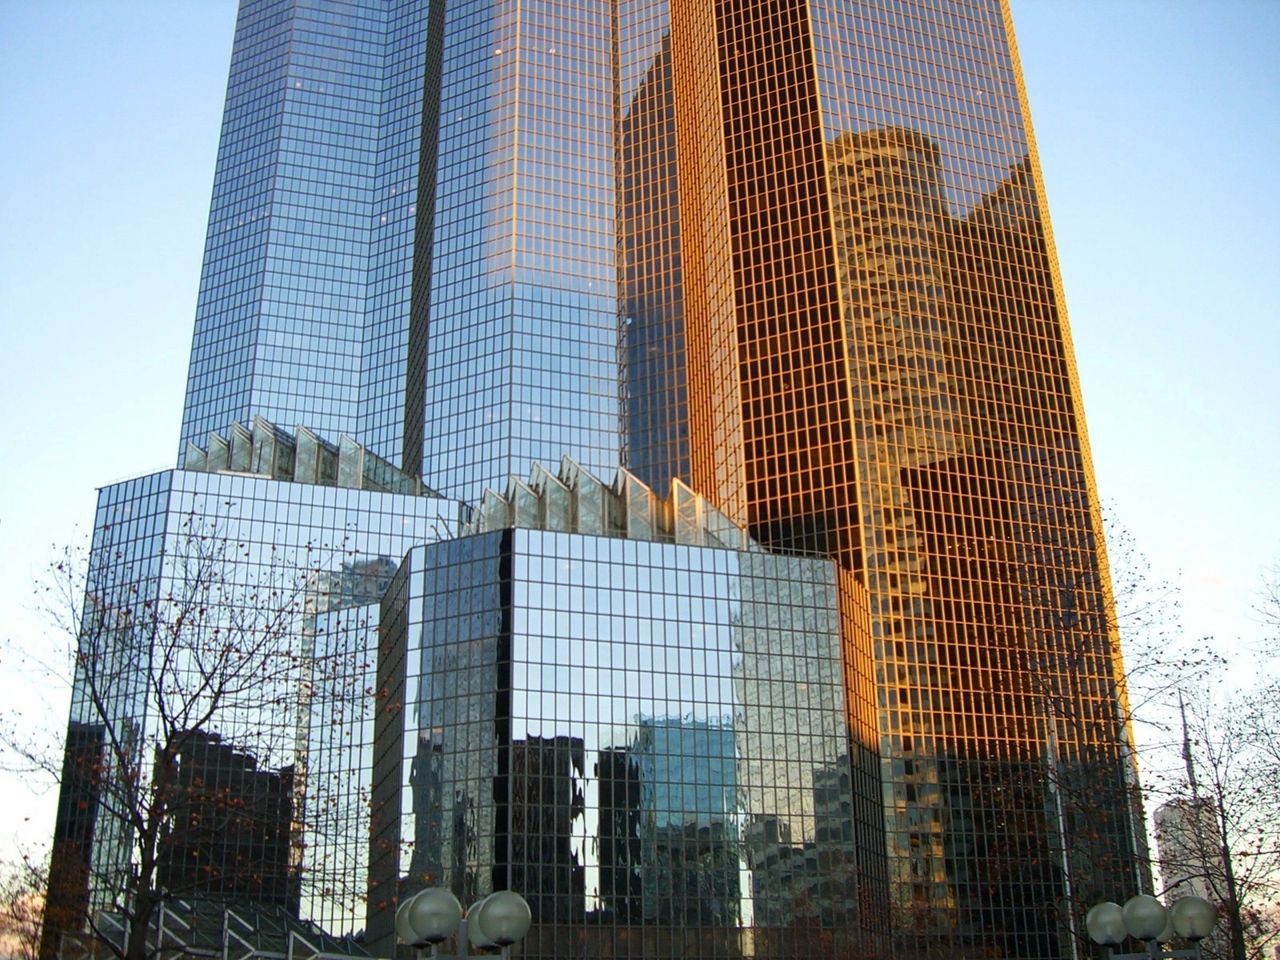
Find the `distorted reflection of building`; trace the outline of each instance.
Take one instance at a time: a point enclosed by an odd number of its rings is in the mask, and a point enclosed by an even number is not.
[[[364,927],[369,821],[367,774],[373,755],[373,721],[379,601],[399,561],[377,556],[359,559],[343,559],[337,569],[317,571],[309,577],[303,624],[303,647],[306,653],[301,695],[302,717],[305,723],[297,744],[294,843],[302,883],[304,915],[324,917],[326,929],[338,935],[353,935]]]
[[[412,813],[413,835],[408,875],[424,887],[438,884],[444,873],[444,853],[441,840],[445,834],[443,820],[444,803],[443,796],[444,783],[441,768],[441,743],[427,732],[420,731],[417,743],[417,750],[412,760],[408,779]]]
[[[813,783],[815,822],[813,846],[819,861],[817,898],[820,924],[824,927],[840,928],[857,922],[857,902],[847,894],[857,889],[860,866],[853,820],[853,799],[855,795],[849,763],[843,762],[815,768],[813,772]]]
[[[510,850],[509,889],[523,891],[537,923],[567,924],[582,917],[585,906],[584,866],[574,848],[575,830],[580,838],[585,829],[580,822],[586,811],[582,785],[585,773],[584,739],[561,735],[550,737],[531,736],[513,741],[510,746],[509,807]]]
[[[627,924],[641,923],[643,915],[643,797],[640,768],[629,747],[617,747],[600,750],[594,772],[598,781],[599,823],[598,848],[600,884],[598,892],[606,919]]]
[[[525,947],[527,956],[602,955],[640,948],[675,956],[738,956],[757,949],[750,845],[744,829],[762,806],[812,850],[808,895],[815,923],[829,930],[856,908],[861,877],[848,836],[853,797],[847,753],[833,569],[827,561],[764,554],[679,483],[665,503],[624,472],[608,488],[567,459],[556,476],[537,469],[528,484],[513,480],[507,497],[490,497],[464,537],[411,551],[388,592],[382,611],[379,698],[405,707],[378,715],[378,744],[427,742],[444,810],[413,806],[420,791],[421,750],[406,784],[402,747],[390,746],[374,781],[373,894],[423,881],[420,844],[466,853],[444,858],[442,883],[470,896],[509,886],[524,891],[539,919]],[[777,956],[808,944],[790,913],[768,941]],[[370,910],[369,933],[372,947],[391,942],[387,918]],[[395,811],[430,817],[426,831]]]
[[[857,922],[858,900],[850,892],[858,889],[860,866],[854,839],[852,806],[855,795],[850,782],[850,766],[845,762],[813,769],[814,832],[810,839],[794,837],[788,821],[774,816],[760,816],[747,825],[746,841],[753,885],[755,922],[766,928],[807,922],[819,928],[838,929]]]
[[[642,841],[646,856],[641,876],[642,918],[662,924],[724,926],[739,923],[739,854],[736,743],[732,722],[675,718],[640,719],[638,731],[629,750],[637,765],[642,793]]]
[[[988,194],[973,196],[960,216],[947,189],[946,145],[915,130],[888,126],[841,136],[829,148],[838,205],[837,264],[848,285],[844,316],[854,339],[863,509],[874,535],[866,544],[865,569],[875,627],[887,848],[895,926],[902,950],[920,950],[942,932],[976,949],[1005,949],[1019,956],[1053,956],[1066,949],[1075,907],[1063,907],[1064,882],[1084,901],[1082,884],[1097,884],[1095,900],[1133,873],[1142,844],[1129,751],[1111,699],[1093,697],[1076,664],[1091,663],[1107,677],[1114,653],[1097,551],[1096,512],[1082,467],[1066,350],[1055,311],[1052,272],[1028,161],[1015,162]]]
[[[261,770],[253,755],[238,750],[217,735],[193,730],[183,741],[177,760],[177,778],[168,800],[175,810],[162,843],[157,875],[160,887],[183,892],[188,899],[215,894],[228,900],[242,900],[281,905],[296,913],[300,897],[299,879],[291,857],[291,828],[293,820],[293,766]]]
[[[96,825],[102,803],[101,779],[106,772],[105,724],[72,721],[68,727],[60,781],[62,785],[55,814],[54,831],[49,868],[50,884],[45,896],[45,921],[39,955],[46,959],[59,948],[55,931],[77,929],[90,901],[91,871],[97,837]]]

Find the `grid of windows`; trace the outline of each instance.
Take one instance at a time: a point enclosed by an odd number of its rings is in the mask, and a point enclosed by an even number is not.
[[[1100,540],[1065,326],[1005,10],[998,2],[889,6],[814,5],[815,65],[822,104],[833,241],[849,355],[864,549],[863,570],[873,616],[888,849],[895,927],[905,939],[947,931],[1024,956],[1064,955],[1081,904],[1066,901],[1065,889],[1084,880],[1084,863],[1095,892],[1133,887],[1134,852],[1124,733],[1119,734],[1114,697],[1114,646],[1099,560]]]
[[[345,667],[307,679],[292,752],[244,739],[232,723],[191,756],[288,815],[241,838],[264,860],[288,832],[293,851],[261,891],[348,933],[361,925],[362,897],[308,869],[306,854],[378,878],[370,931],[407,884],[443,878],[467,900],[496,885],[524,886],[546,931],[534,949],[704,956],[756,955],[831,954],[839,937],[894,932],[896,952],[928,951],[930,939],[1043,960],[1066,956],[1078,906],[1134,887],[1127,736],[1115,713],[1118,666],[1086,440],[1034,149],[1005,0],[715,0],[458,0],[243,0],[237,29],[191,360],[182,448],[245,450],[214,435],[257,415],[356,440],[460,500],[566,454],[600,476],[624,462],[655,489],[679,477],[774,552],[833,558],[837,599],[818,600],[790,559],[532,532],[480,535],[419,551],[379,609],[369,607],[400,553],[373,548],[312,578],[301,635]],[[91,575],[158,599],[174,591],[177,517],[235,525],[237,555],[218,610],[248,611],[247,593],[306,568],[303,544],[341,554],[350,537],[381,530],[400,551],[439,532],[410,498],[178,472],[105,490]],[[101,752],[111,728],[145,730],[150,707],[138,679],[153,646],[109,621],[112,724],[73,715],[68,756]],[[385,643],[378,669],[418,711],[407,730],[352,699],[371,679],[367,643],[377,620]],[[93,834],[94,884],[120,884],[129,836],[67,813],[67,831]],[[746,656],[757,624],[794,626],[804,644],[770,634],[777,663]],[[309,850],[295,831],[319,808],[338,824]],[[812,756],[750,740],[784,733],[823,746]],[[186,857],[231,864],[230,846],[213,855],[193,832]],[[821,885],[856,868],[857,902]],[[361,852],[372,770],[374,845]],[[185,491],[235,502],[234,519]],[[805,658],[833,673],[802,680]]]
[[[613,53],[610,4],[596,0],[464,0],[444,11],[437,179],[427,354],[425,476],[433,487],[460,499],[477,500],[485,488],[503,489],[509,475],[524,473],[532,462],[556,463],[566,453],[593,472],[609,475],[618,465],[617,317],[612,97]]]
[[[216,171],[180,445],[260,415],[287,426],[303,425],[332,438],[347,432],[399,466],[406,444],[417,453],[416,441],[404,435],[410,290],[416,221],[426,6],[421,0],[364,0],[342,4],[254,0],[241,4]]]
[[[365,883],[361,867],[367,847],[373,665],[370,639],[382,593],[407,549],[456,529],[458,505],[434,498],[281,482],[250,476],[169,471],[106,487],[99,495],[71,715],[68,762],[73,764],[55,834],[54,867],[80,879],[58,892],[104,909],[123,896],[137,863],[135,822],[130,818],[169,745],[172,781],[157,883],[180,901],[203,895],[277,905],[347,935],[363,927]]]
[[[531,957],[732,957],[752,942],[756,956],[852,956],[856,946],[862,877],[853,843],[853,803],[833,567],[823,560],[516,528],[466,537],[412,551],[384,600],[379,679],[382,762],[374,777],[373,898],[402,897],[423,884],[450,886],[466,904],[494,889],[519,889],[531,903],[535,922],[522,954]],[[389,911],[370,911],[370,940],[375,949],[390,949]]]
[[[627,467],[645,484],[660,485],[671,477],[689,477],[684,295],[680,265],[680,214],[670,30],[664,5],[633,1],[620,8],[620,119],[618,132],[619,288],[621,315],[621,379]]]
[[[1067,956],[1081,905],[1066,898],[1088,876],[1090,896],[1135,885],[1127,739],[1116,713],[1117,646],[1109,622],[1097,513],[1066,328],[1006,7],[998,0],[848,4],[821,0],[732,0],[714,5],[720,123],[680,123],[707,88],[705,65],[681,35],[707,36],[696,7],[683,7],[674,25],[677,157],[723,154],[731,241],[719,254],[732,266],[738,383],[720,386],[727,417],[705,417],[690,403],[688,453],[692,480],[771,548],[831,555],[840,563],[852,727],[863,748],[863,786],[882,781],[881,813],[863,821],[885,841],[889,919],[904,952],[942,936],[1031,958]],[[710,470],[731,462],[739,443],[746,482],[746,508],[737,511]],[[681,223],[715,203],[715,185],[700,184],[680,166]],[[688,315],[688,344],[724,337],[715,314]],[[692,230],[680,236],[686,281],[706,269],[688,261]],[[654,178],[641,202],[660,209],[665,187]],[[856,622],[868,625],[872,642],[858,650]],[[643,384],[630,385],[629,403],[648,402]],[[632,435],[627,450],[639,462],[644,434]]]
[[[333,936],[350,937],[365,928],[370,816],[369,788],[373,758],[373,702],[370,695],[376,684],[376,655],[380,597],[398,563],[380,558],[349,564],[338,579],[345,581],[332,592],[340,599],[316,614],[310,673],[302,686],[299,766],[304,771],[296,796],[305,835],[299,915],[317,922]]]
[[[411,367],[409,358],[410,314],[419,219],[420,157],[423,137],[434,137],[434,131],[423,126],[423,100],[428,94],[429,60],[423,51],[428,5],[420,0],[395,0],[387,5],[376,167],[372,201],[370,257],[362,363],[359,439],[412,474],[421,472],[421,420],[408,409],[413,396],[420,403],[409,382]],[[429,189],[433,170],[427,169]]]

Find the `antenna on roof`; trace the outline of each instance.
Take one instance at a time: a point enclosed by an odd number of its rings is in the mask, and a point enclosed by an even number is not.
[[[1186,765],[1188,780],[1193,800],[1198,799],[1198,787],[1195,775],[1192,751],[1184,700],[1181,692],[1179,689],[1179,705],[1182,723],[1183,739],[1182,756]]]

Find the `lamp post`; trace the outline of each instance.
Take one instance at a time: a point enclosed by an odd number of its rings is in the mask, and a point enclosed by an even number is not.
[[[531,924],[531,910],[524,898],[513,891],[497,891],[472,904],[465,912],[465,935],[459,936],[457,957],[464,958],[468,955],[466,942],[479,949],[500,948],[504,960],[510,956],[510,947],[525,936]],[[401,941],[419,950],[431,947],[431,957],[438,957],[439,944],[453,936],[464,922],[464,911],[459,901],[449,890],[442,888],[429,888],[419,892],[399,906],[396,912],[395,930]]]
[[[1182,898],[1167,909],[1153,896],[1141,894],[1128,899],[1123,907],[1113,902],[1100,903],[1091,908],[1086,917],[1086,928],[1093,942],[1112,948],[1111,960],[1156,960],[1160,958],[1201,958],[1200,943],[1212,930],[1217,918],[1216,908],[1205,899],[1195,896]],[[1122,954],[1113,952],[1129,935],[1148,944],[1146,952]],[[1191,949],[1164,949],[1176,936],[1191,942]]]

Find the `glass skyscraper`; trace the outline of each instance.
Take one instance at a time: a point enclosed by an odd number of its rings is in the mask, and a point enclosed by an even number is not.
[[[414,346],[407,321],[415,250],[426,62],[423,52],[428,12],[423,2],[369,2],[302,4],[278,1],[244,4],[238,17],[199,293],[182,429],[184,444],[260,415],[288,430],[300,424],[328,438],[348,433],[397,465],[420,458],[420,446],[407,451],[403,411]]]
[[[241,0],[195,325],[178,470],[103,489],[94,542],[82,659],[120,679],[105,702],[78,676],[55,852],[74,881],[64,901],[107,911],[127,899],[137,833],[120,815],[117,764],[154,741],[157,631],[138,632],[136,608],[170,617],[195,554],[217,594],[210,629],[234,624],[288,664],[230,711],[187,731],[183,774],[236,796],[242,815],[211,836],[218,813],[204,798],[168,830],[162,873],[170,897],[255,901],[389,955],[393,906],[422,885],[447,884],[466,902],[505,886],[524,893],[536,914],[528,957],[1079,957],[1081,907],[1142,885],[1140,817],[1101,529],[1062,295],[1007,0],[461,0]],[[269,630],[245,619],[268,587],[296,598]]]

